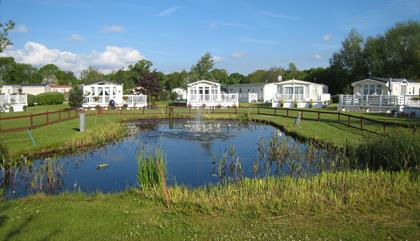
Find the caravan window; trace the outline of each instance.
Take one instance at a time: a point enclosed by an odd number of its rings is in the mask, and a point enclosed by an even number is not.
[[[295,94],[299,94],[303,95],[304,91],[304,89],[301,85],[300,87],[295,87]]]

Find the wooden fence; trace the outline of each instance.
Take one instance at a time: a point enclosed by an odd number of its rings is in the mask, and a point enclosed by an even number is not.
[[[135,110],[127,108],[121,108],[109,109],[99,108],[94,111],[87,111],[85,115],[162,115],[165,117],[172,117],[178,114],[233,114],[237,115],[253,114],[261,115],[278,116],[289,118],[296,118],[299,111],[302,120],[306,120],[331,122],[345,126],[349,128],[355,128],[361,131],[374,132],[380,134],[386,134],[388,126],[399,126],[408,128],[412,128],[415,133],[417,125],[410,125],[402,123],[390,122],[376,120],[362,115],[359,116],[341,112],[331,112],[323,110],[298,109],[286,108],[256,107],[246,107],[222,109],[215,108],[211,109],[195,109],[186,107],[170,106],[160,108],[136,108]],[[0,117],[0,133],[5,132],[12,132],[35,128],[52,124],[77,118],[80,112],[86,110],[59,110],[61,111],[39,113],[20,116]],[[375,124],[375,130],[367,127],[371,127]]]

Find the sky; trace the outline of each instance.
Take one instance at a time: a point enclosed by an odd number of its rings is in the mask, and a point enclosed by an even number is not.
[[[89,0],[0,0],[0,19],[3,23],[11,18],[16,24],[16,28],[9,36],[13,44],[0,55],[12,56],[19,62],[31,64],[37,67],[52,63],[63,69],[77,73],[91,65],[106,73],[125,67],[145,58],[152,61],[155,69],[168,73],[174,71],[189,70],[205,52],[210,51],[215,62],[215,67],[227,69],[230,73],[235,72],[247,74],[258,69],[267,69],[273,66],[286,67],[289,62],[294,62],[299,69],[328,66],[329,60],[333,52],[339,50],[341,43],[352,28],[356,28],[364,37],[381,34],[398,22],[409,20],[420,20],[420,0],[387,0],[315,1],[249,0],[158,0],[152,1],[128,0],[122,1]]]

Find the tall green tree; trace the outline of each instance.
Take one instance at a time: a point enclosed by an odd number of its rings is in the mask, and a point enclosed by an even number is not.
[[[10,20],[6,23],[1,23],[0,21],[0,54],[6,48],[10,45],[12,44],[8,36],[8,33],[14,29],[15,25],[15,23],[11,20]]]
[[[190,81],[195,82],[193,81],[202,80],[207,80],[212,79],[211,72],[209,72],[213,69],[214,65],[214,61],[213,58],[210,53],[211,52],[206,52],[200,59],[196,64],[191,67],[190,74]]]
[[[89,66],[89,67],[81,72],[80,75],[81,82],[84,84],[88,84],[103,80],[104,80],[105,76],[104,74],[98,71],[95,67],[91,66]]]
[[[227,84],[229,75],[227,71],[228,70],[223,69],[219,69],[215,68],[216,69],[212,69],[210,72],[211,79],[210,80],[221,83],[222,84]]]
[[[241,84],[246,82],[246,77],[243,75],[239,73],[231,73],[228,78],[227,84],[230,85],[237,84]]]

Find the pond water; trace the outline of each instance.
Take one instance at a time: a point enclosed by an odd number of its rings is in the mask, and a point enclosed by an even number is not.
[[[117,142],[88,152],[34,161],[16,168],[2,169],[0,173],[0,178],[6,198],[18,197],[37,192],[56,193],[65,191],[102,192],[117,192],[138,185],[136,177],[137,173],[137,152],[146,146],[151,149],[159,147],[166,157],[166,162],[168,173],[167,181],[169,185],[184,185],[193,187],[217,183],[220,179],[212,172],[214,165],[211,160],[218,160],[233,146],[242,163],[243,171],[243,176],[253,177],[253,162],[258,159],[258,142],[262,140],[267,144],[272,136],[295,145],[305,153],[306,146],[285,135],[270,125],[233,121],[166,120],[160,121],[154,121],[139,121],[129,125],[133,133],[128,137]],[[107,164],[105,168],[96,168],[102,164]],[[282,167],[287,169],[291,167]]]

